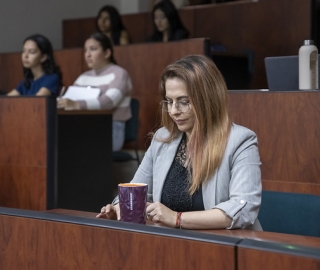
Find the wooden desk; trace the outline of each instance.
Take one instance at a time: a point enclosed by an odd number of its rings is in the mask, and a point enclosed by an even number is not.
[[[241,229],[235,230],[226,230],[196,230],[199,232],[206,234],[213,234],[222,236],[226,236],[244,239],[248,239],[252,240],[269,242],[282,243],[286,243],[291,245],[295,245],[311,247],[320,249],[320,238],[314,237],[286,234],[269,232],[248,230]],[[77,211],[66,209],[53,209],[46,212],[51,213],[73,216],[78,217],[84,217],[88,218],[95,219],[98,212],[93,212]],[[147,225],[152,226],[161,226],[148,220],[147,221]]]
[[[285,243],[280,244],[278,243],[271,243],[252,240],[243,240],[238,246],[237,250],[238,252],[238,270],[253,270],[257,269],[270,270],[280,269],[301,270],[301,269],[316,270],[320,269],[320,248],[315,249],[315,248],[304,247],[293,245],[289,245]]]
[[[57,207],[56,202],[56,191],[55,186],[56,176],[55,149],[56,119],[56,104],[54,98],[34,97],[11,97],[1,96],[0,101],[0,205],[2,206],[36,210],[43,210]]]
[[[283,92],[275,91],[252,91],[229,91],[229,108],[232,119],[234,123],[242,125],[251,129],[257,134],[260,154],[263,185],[263,189],[267,190],[288,192],[305,193],[320,195],[320,179],[319,175],[320,169],[320,142],[319,138],[320,134],[320,127],[319,123],[320,115],[319,107],[320,101],[320,91],[287,91]]]
[[[134,224],[117,221],[113,221],[94,218],[97,213],[92,213],[59,209],[48,212],[41,212],[6,208],[0,207],[0,248],[1,252],[0,269],[23,269],[27,267],[31,269],[163,269],[211,269],[214,264],[214,269],[223,269],[227,270],[238,269],[242,270],[246,269],[289,269],[319,269],[320,259],[320,238],[239,230],[219,230],[197,231],[172,229],[159,226]]]
[[[52,97],[12,97],[2,96],[0,100],[0,206],[34,210],[44,210],[59,207],[82,210],[99,211],[101,206],[112,199],[112,116],[110,112],[97,111],[60,112],[57,118],[56,99]]]
[[[320,238],[267,232],[260,231],[240,230],[201,230],[197,231],[210,236],[227,236],[240,239],[236,246],[237,265],[236,269],[242,270],[259,269],[269,270],[280,269],[296,270],[305,269],[319,269],[320,261]],[[49,212],[95,219],[96,213],[83,212],[79,211],[73,211],[62,209],[54,209]],[[147,225],[160,227],[158,226],[160,225],[147,221]]]
[[[99,211],[105,203],[112,200],[113,183],[112,172],[112,112],[100,110],[94,111],[70,111],[58,110],[58,160],[57,168],[58,180],[58,207],[70,209],[93,211]]]
[[[239,239],[232,237],[213,235],[207,235],[194,231],[187,231],[98,219],[94,219],[56,214],[5,208],[0,208],[0,248],[1,254],[0,269],[115,269],[208,269],[229,270],[236,269],[235,247]]]

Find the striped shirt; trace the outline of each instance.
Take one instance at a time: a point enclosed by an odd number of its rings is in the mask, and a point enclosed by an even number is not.
[[[114,64],[108,64],[107,66],[99,70],[92,70],[85,72],[78,77],[74,84],[74,85],[79,86],[88,86],[97,87],[101,89],[100,96],[94,99],[82,100],[78,101],[80,105],[80,109],[85,110],[85,109],[92,110],[113,110],[113,120],[118,121],[125,121],[131,118],[130,101],[130,94],[132,87],[132,85],[130,77],[126,70],[119,66]]]

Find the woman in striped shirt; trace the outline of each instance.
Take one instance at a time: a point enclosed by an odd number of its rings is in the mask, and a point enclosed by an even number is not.
[[[74,110],[113,110],[113,151],[117,151],[121,149],[124,143],[125,121],[131,118],[130,99],[130,95],[132,87],[131,79],[127,71],[121,67],[117,65],[113,55],[113,49],[109,38],[101,33],[95,33],[85,41],[84,50],[84,55],[87,65],[92,70],[85,72],[78,77],[74,83],[74,85],[88,87],[88,86],[100,88],[101,92],[97,98],[73,101],[68,99],[58,98],[57,105],[59,109]]]

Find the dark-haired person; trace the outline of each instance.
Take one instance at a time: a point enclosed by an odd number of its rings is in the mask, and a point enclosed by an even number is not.
[[[153,23],[154,27],[153,34],[146,40],[149,42],[160,42],[175,41],[184,39],[188,38],[189,34],[188,30],[184,26],[182,23],[177,10],[171,1],[167,0],[163,0],[154,6],[152,13]]]
[[[101,109],[109,110],[113,110],[113,151],[117,151],[122,148],[124,141],[125,121],[131,118],[130,99],[131,101],[130,94],[132,86],[131,79],[127,71],[121,67],[117,65],[113,55],[113,48],[109,38],[101,33],[95,33],[85,41],[84,50],[85,50],[84,55],[86,63],[91,70],[85,72],[78,77],[73,85],[80,86],[91,86],[101,88],[100,97],[93,99],[72,101],[68,99],[58,99],[57,104],[58,108],[70,110],[97,110]]]
[[[122,22],[121,17],[119,13],[115,7],[108,5],[106,5],[100,9],[97,17],[96,18],[96,26],[98,31],[109,37],[113,45],[125,45],[129,43],[129,36]]]
[[[153,139],[131,183],[146,183],[148,187],[148,199],[149,203],[146,209],[146,215],[149,220],[168,226],[189,229],[228,229],[243,228],[257,230],[262,229],[257,218],[261,202],[261,194],[262,190],[259,153],[257,143],[257,138],[254,132],[244,127],[232,123],[228,115],[227,100],[227,90],[225,82],[221,74],[215,65],[209,58],[199,55],[192,55],[184,58],[170,65],[164,70],[160,82],[160,94],[163,99],[161,103],[162,113],[162,127],[154,134]],[[120,219],[120,211],[118,196],[112,204],[102,207],[101,212],[96,217],[114,219]]]
[[[24,76],[24,80],[14,89],[7,94],[8,96],[31,95],[44,96],[57,95],[61,85],[61,73],[59,67],[55,63],[52,46],[49,40],[41,35],[37,34],[27,37],[24,41],[22,55],[22,60]]]

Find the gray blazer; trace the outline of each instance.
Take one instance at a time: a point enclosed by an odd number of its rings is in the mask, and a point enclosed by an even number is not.
[[[227,229],[244,228],[258,230],[262,230],[259,222],[257,218],[261,202],[261,193],[262,187],[261,182],[260,159],[257,144],[257,139],[254,132],[244,127],[234,124],[233,123],[225,152],[220,166],[212,177],[206,183],[202,185],[203,199],[205,210],[216,208],[220,209],[226,213],[232,220],[232,225]],[[149,148],[146,153],[140,166],[131,182],[142,183],[148,184],[148,201],[153,202],[160,201],[162,189],[168,172],[175,157],[176,152],[182,137],[182,132],[180,136],[170,143],[157,142],[156,138],[164,138],[168,137],[168,131],[164,128],[160,128],[156,133]],[[118,202],[118,198],[116,198],[113,203]]]

